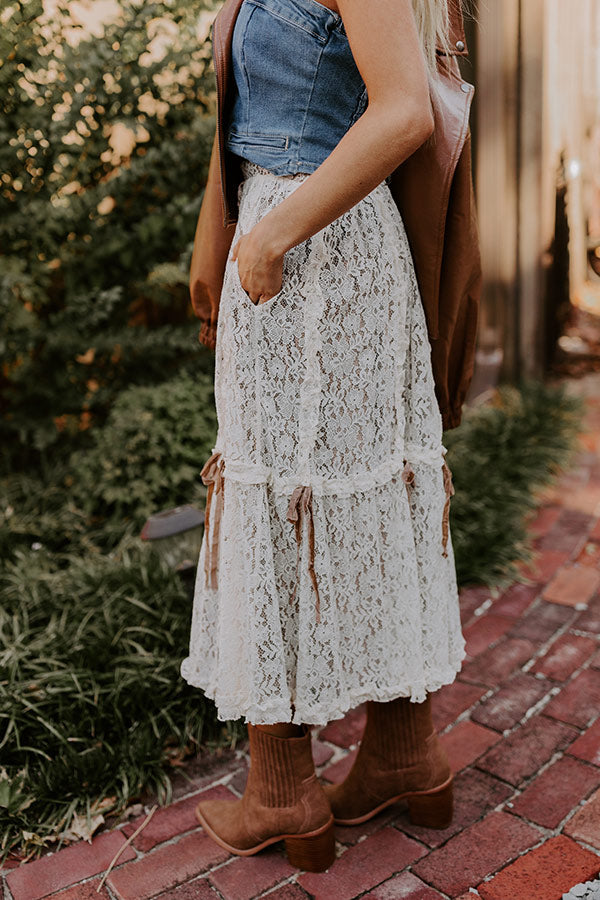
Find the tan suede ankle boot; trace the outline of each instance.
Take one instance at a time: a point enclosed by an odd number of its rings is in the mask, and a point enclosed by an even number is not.
[[[324,792],[316,777],[312,757],[310,732],[306,727],[300,737],[277,737],[263,730],[258,726],[248,725],[251,761],[247,785],[243,797],[238,801],[217,800],[198,803],[196,814],[206,833],[221,846],[233,854],[244,856],[253,855],[269,845],[281,840],[285,841],[286,853],[291,864],[307,871],[323,871],[333,863],[335,856],[332,813]]]
[[[400,800],[407,800],[410,820],[413,824],[435,828],[445,828],[450,824],[453,812],[453,781],[449,763],[433,726],[431,715],[431,702],[429,696],[424,703],[416,704],[403,697],[387,703],[368,702],[367,707],[367,725],[353,766],[343,783],[324,787],[337,824],[348,825],[359,824],[369,819],[386,807]]]

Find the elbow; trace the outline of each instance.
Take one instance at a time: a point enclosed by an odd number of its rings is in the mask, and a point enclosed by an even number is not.
[[[410,114],[409,119],[408,133],[410,133],[415,150],[431,137],[434,131],[435,122],[430,103],[415,108]]]
[[[404,158],[416,150],[431,137],[434,131],[435,122],[431,104],[427,98],[426,102],[420,103],[415,102],[405,103],[397,107],[392,114],[388,113],[387,126],[396,139],[393,144],[397,144],[397,136],[401,136],[402,153]]]
[[[429,107],[426,111],[422,111],[419,124],[419,132],[420,142],[419,146],[427,140],[432,137],[435,127],[435,122],[432,110]]]

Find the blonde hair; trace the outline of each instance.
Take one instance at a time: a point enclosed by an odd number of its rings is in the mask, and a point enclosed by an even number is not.
[[[449,29],[448,0],[412,0],[413,9],[418,30],[421,40],[425,57],[430,73],[433,77],[437,77],[436,52],[437,45],[448,50],[449,42]]]

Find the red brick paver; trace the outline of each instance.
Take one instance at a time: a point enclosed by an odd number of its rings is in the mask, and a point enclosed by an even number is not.
[[[517,669],[532,658],[536,650],[537,645],[528,640],[517,638],[506,638],[497,643],[495,647],[464,665],[461,674],[461,680],[491,687],[495,687],[500,684]]]
[[[413,871],[426,882],[454,897],[468,888],[478,885],[489,872],[498,869],[503,863],[516,857],[523,851],[538,842],[542,836],[538,830],[514,817],[502,812],[493,812],[482,821],[471,826],[451,839],[442,847],[431,852],[426,858],[413,866]]]
[[[546,532],[537,542],[538,547],[543,550],[555,550],[573,552],[582,545],[594,521],[592,517],[578,510],[570,509],[565,509],[561,513],[553,527]]]
[[[358,843],[388,825],[393,824],[394,820],[398,817],[403,804],[390,806],[379,814],[366,822],[355,826],[346,826],[336,825],[334,830],[335,834],[335,839],[346,846],[351,846]]]
[[[581,672],[549,703],[545,710],[546,714],[562,721],[582,728],[586,727],[591,720],[596,718],[600,712],[600,670],[589,669]]]
[[[494,602],[492,610],[494,613],[514,618],[520,618],[531,606],[539,593],[539,587],[535,585],[529,585],[521,583],[516,583],[506,590],[499,599]]]
[[[523,578],[541,585],[549,581],[559,568],[568,560],[569,556],[567,552],[560,550],[545,550],[537,553],[530,564],[520,566],[521,572]]]
[[[572,675],[595,651],[598,647],[598,643],[594,639],[569,633],[564,635],[555,642],[533,668],[532,671],[540,673],[553,680],[564,681]]]
[[[222,900],[206,879],[203,878],[190,881],[175,888],[157,895],[157,900]]]
[[[600,766],[600,718],[569,747],[569,753],[579,758],[587,761],[597,766]]]
[[[52,894],[52,900],[111,900],[110,896],[104,884],[98,891],[102,879],[98,877],[91,880]]]
[[[210,875],[210,879],[224,900],[248,900],[295,874],[296,870],[291,866],[280,852],[269,850],[256,856],[247,858],[237,858],[227,865],[219,868]]]
[[[479,586],[467,586],[460,589],[459,598],[460,603],[461,619],[463,626],[467,625],[472,619],[477,610],[492,602],[492,595],[490,591],[487,587]]]
[[[441,731],[449,725],[455,722],[456,718],[480,699],[485,692],[485,688],[468,684],[458,680],[452,684],[442,689],[433,695],[432,706],[433,721],[437,729]]]
[[[166,890],[191,879],[213,867],[217,862],[222,862],[228,858],[228,853],[216,844],[202,832],[198,831],[183,837],[175,844],[167,844],[115,871],[109,877],[109,883],[119,900],[147,900]]]
[[[564,832],[577,840],[580,840],[600,850],[600,791],[596,791],[585,803],[566,825]]]
[[[533,642],[544,643],[552,638],[559,629],[566,624],[572,622],[575,617],[572,609],[563,606],[542,601],[538,601],[531,607],[523,617],[516,622],[510,634],[517,637],[527,639]]]
[[[307,893],[296,884],[289,883],[268,894],[269,900],[307,900]]]
[[[322,773],[322,778],[326,781],[337,784],[344,780],[344,779],[352,767],[357,752],[356,748],[337,762],[324,769]]]
[[[520,784],[527,778],[535,774],[544,763],[548,762],[554,753],[565,750],[577,736],[577,732],[563,723],[542,715],[533,718],[523,725],[502,742],[491,749],[478,763],[480,767],[516,786]]]
[[[408,900],[438,900],[442,896],[436,891],[426,885],[416,877],[410,873],[406,872],[385,882],[364,896],[363,900]]]
[[[248,858],[232,857],[204,835],[193,813],[200,796],[233,797],[243,792],[247,776],[247,745],[230,752],[208,755],[188,766],[189,778],[176,778],[173,804],[159,809],[129,847],[125,842],[147,815],[95,836],[91,844],[79,843],[20,866],[10,862],[0,872],[0,896],[7,900],[204,900],[320,900],[549,900],[557,900],[578,882],[597,877],[600,866],[600,401],[589,399],[585,446],[571,469],[543,498],[528,526],[537,559],[521,569],[531,582],[518,581],[501,591],[473,584],[460,589],[460,607],[468,654],[458,679],[433,695],[434,720],[454,772],[455,811],[451,826],[439,831],[412,825],[402,802],[359,826],[335,828],[337,858],[326,874],[304,873],[290,866],[280,845]],[[330,782],[342,781],[352,765],[365,723],[364,705],[313,733],[313,754],[320,778]],[[95,893],[102,875],[119,848],[125,848],[101,893]]]
[[[512,811],[538,824],[550,829],[556,828],[569,812],[600,783],[600,769],[567,756],[560,759],[536,778],[512,804]]]
[[[600,573],[591,567],[576,565],[562,567],[544,591],[543,595],[546,600],[570,606],[588,603],[600,587]]]
[[[509,630],[514,623],[513,618],[497,615],[491,612],[480,617],[470,625],[462,630],[466,641],[466,649],[468,656],[475,657],[495,643]]]
[[[386,828],[347,850],[328,872],[320,874],[308,873],[300,876],[298,883],[316,900],[351,900],[360,894],[377,885],[416,860],[426,852],[422,846],[392,828]]]
[[[595,878],[600,868],[600,858],[579,846],[575,842],[564,836],[558,836],[549,840],[541,846],[523,856],[489,882],[479,885],[479,893],[484,900],[514,900],[521,897],[531,900],[561,900],[563,894],[576,884]]]
[[[460,722],[440,738],[447,754],[453,772],[457,773],[468,766],[500,739],[496,733],[470,720]]]
[[[86,842],[80,842],[64,849],[56,854],[47,856],[11,871],[5,878],[14,900],[37,900],[51,893],[103,872],[108,866],[113,857],[126,841],[124,835],[118,831],[99,835],[91,845]],[[120,859],[121,863],[134,858],[135,854],[130,847],[126,847]]]
[[[186,832],[198,828],[199,823],[195,815],[196,806],[200,800],[215,799],[237,799],[223,784],[213,788],[202,792],[163,808],[157,810],[148,824],[138,835],[133,842],[135,848],[144,852],[148,851],[157,845]],[[123,833],[128,837],[133,834],[147,817],[143,815],[124,826]]]
[[[562,513],[562,507],[558,505],[547,505],[540,508],[533,519],[529,521],[528,529],[531,535],[537,538],[541,538],[550,531]]]
[[[472,719],[481,724],[501,732],[514,726],[519,723],[527,712],[532,707],[548,693],[551,685],[543,679],[541,680],[532,675],[524,673],[519,673],[513,677],[492,697],[480,704],[472,713]]]
[[[432,848],[443,845],[449,838],[475,823],[509,798],[514,791],[508,785],[475,767],[463,771],[455,780],[454,791],[454,816],[450,826],[442,830],[425,828],[410,824],[406,815],[398,820],[397,825],[408,834]]]
[[[581,613],[577,617],[574,621],[573,628],[595,635],[600,635],[600,595],[596,595],[590,602],[587,609]]]
[[[327,741],[343,748],[348,748],[360,741],[366,720],[366,707],[362,706],[347,714],[344,718],[335,721],[326,726],[321,732],[320,736],[323,741]]]

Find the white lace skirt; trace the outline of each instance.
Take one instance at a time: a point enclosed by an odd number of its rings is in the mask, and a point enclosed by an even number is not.
[[[335,222],[285,254],[282,290],[273,299],[255,307],[241,286],[236,262],[227,262],[218,321],[215,376],[218,433],[213,453],[201,472],[208,489],[205,530],[197,573],[189,654],[180,667],[184,678],[214,700],[220,720],[243,718],[254,724],[290,721],[324,725],[367,699],[383,701],[406,695],[416,702],[455,678],[464,655],[452,543],[446,522],[453,485],[444,458],[441,418],[435,397],[426,324],[403,223],[385,181]],[[278,176],[245,162],[235,241],[303,182],[308,175]]]

